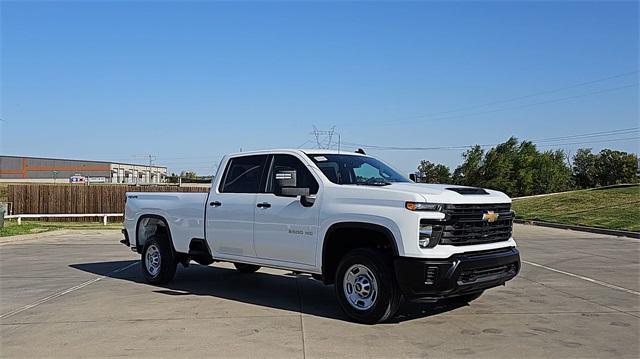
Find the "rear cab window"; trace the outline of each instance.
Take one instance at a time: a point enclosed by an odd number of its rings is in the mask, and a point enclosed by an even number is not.
[[[224,193],[262,193],[264,188],[263,175],[268,155],[251,155],[231,158],[228,163],[219,188],[219,192]]]

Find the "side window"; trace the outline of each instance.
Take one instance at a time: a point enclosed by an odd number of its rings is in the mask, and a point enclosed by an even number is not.
[[[274,155],[272,163],[272,166],[267,184],[267,193],[279,193],[280,188],[277,181],[275,181],[276,173],[280,171],[296,171],[296,184],[295,188],[310,188],[309,194],[317,194],[319,186],[317,182],[307,167],[297,158],[291,155]]]
[[[316,164],[327,178],[332,182],[337,184],[341,182],[341,176],[337,162],[317,162]]]
[[[231,159],[225,172],[225,176],[222,184],[220,188],[220,192],[225,193],[257,193],[262,192],[260,185],[267,155],[259,155],[257,156],[252,156],[240,157]]]

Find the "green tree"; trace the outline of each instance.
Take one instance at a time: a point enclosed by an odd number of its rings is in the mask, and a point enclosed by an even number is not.
[[[566,156],[564,150],[549,150],[538,155],[534,163],[534,172],[535,174],[533,186],[533,190],[529,193],[523,193],[523,195],[534,194],[540,194],[565,191],[571,189],[571,179],[572,173],[565,161]]]
[[[195,179],[198,177],[196,173],[197,172],[191,171],[182,171],[180,175],[181,178],[191,179]]]
[[[567,190],[571,187],[571,170],[565,162],[565,154],[562,150],[555,151],[539,152],[531,141],[518,142],[517,138],[511,137],[506,141],[484,152],[480,146],[475,146],[463,154],[463,163],[454,170],[453,179],[456,184],[472,186],[485,187],[502,191],[512,196],[521,196]]]
[[[418,168],[418,179],[420,182],[433,183],[438,183],[442,184],[447,183],[451,183],[451,175],[450,171],[448,167],[442,164],[436,164],[426,160],[422,160]]]
[[[512,137],[505,142],[491,149],[485,154],[484,163],[481,173],[484,178],[484,186],[494,189],[506,192],[512,195],[517,194],[515,174],[516,163],[518,159],[518,140],[514,137]]]
[[[590,149],[578,149],[573,158],[573,178],[574,182],[578,188],[592,188],[596,186],[598,182],[598,172],[597,165],[598,159],[597,155],[593,154]]]
[[[514,163],[513,173],[516,184],[515,187],[514,196],[522,196],[533,193],[534,186],[536,175],[536,173],[534,165],[539,155],[538,151],[533,143],[529,141],[523,141],[519,146]]]
[[[455,184],[490,188],[502,191],[511,196],[521,196],[566,191],[575,187],[586,188],[623,183],[635,183],[640,181],[638,174],[638,158],[636,154],[606,149],[597,154],[593,154],[590,149],[579,149],[574,157],[571,167],[567,162],[567,154],[562,150],[552,150],[540,152],[532,142],[528,141],[519,142],[514,136],[486,152],[478,144],[462,154],[463,161],[455,170],[451,179]],[[447,167],[422,160],[417,170],[426,181],[439,183],[448,182],[450,174]]]
[[[638,160],[637,155],[625,152],[607,149],[603,149],[598,155],[596,165],[598,184],[602,186],[625,183],[637,182],[638,178]]]
[[[476,145],[463,153],[463,163],[455,169],[453,176],[454,183],[462,185],[473,186],[481,186],[485,183],[482,174],[483,158],[484,152],[480,146]]]

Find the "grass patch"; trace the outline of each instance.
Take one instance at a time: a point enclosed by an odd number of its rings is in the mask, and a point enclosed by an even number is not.
[[[94,230],[115,229],[122,229],[122,223],[109,223],[106,227],[102,223],[94,222],[49,222],[31,221],[23,220],[22,225],[18,225],[16,220],[5,220],[4,228],[0,229],[0,237],[5,237],[18,235],[29,234],[44,232],[60,229]]]
[[[537,220],[564,224],[579,225],[611,229],[634,231],[640,231],[640,185],[631,187],[578,191],[542,197],[519,199],[513,201],[513,207],[517,218],[528,220]]]

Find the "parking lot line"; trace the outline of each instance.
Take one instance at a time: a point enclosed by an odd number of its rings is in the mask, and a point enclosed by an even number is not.
[[[604,282],[588,277],[568,272],[549,267],[540,264],[522,260],[522,263],[549,270],[558,273],[562,274],[587,281],[596,284],[613,289],[622,291],[639,296],[640,296],[640,292],[635,291],[630,289],[618,286],[608,283]]]
[[[130,268],[133,266],[138,264],[138,262],[134,262],[129,264],[125,266],[114,270],[104,275],[84,282],[75,286],[66,289],[48,296],[29,304],[5,313],[0,314],[0,319],[4,319],[13,316],[22,312],[40,305],[44,303],[67,294],[80,289],[97,282],[114,274],[121,272]]]

